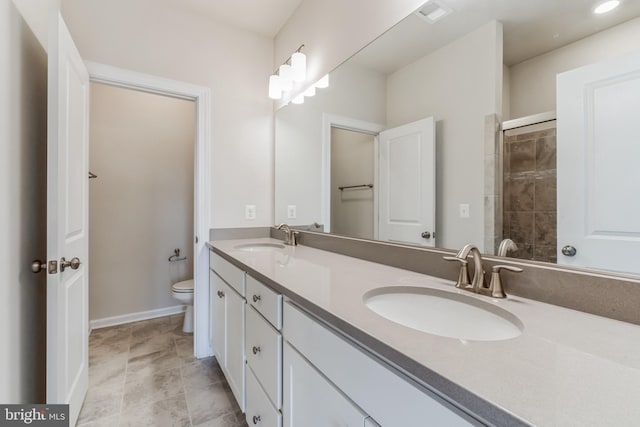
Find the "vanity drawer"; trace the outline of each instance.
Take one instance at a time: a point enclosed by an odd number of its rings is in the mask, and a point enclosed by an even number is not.
[[[246,289],[247,301],[274,326],[278,330],[282,330],[282,295],[277,293],[261,283],[249,275],[246,276]]]
[[[246,312],[246,344],[245,342],[247,364],[252,370],[276,409],[281,409],[282,405],[282,335],[277,331],[266,321],[261,316],[252,306]]]
[[[280,412],[274,408],[255,376],[251,369],[247,369],[246,384],[247,388],[246,390],[247,394],[246,421],[249,426],[270,427],[282,427],[282,416]]]
[[[216,272],[220,277],[238,292],[241,296],[245,297],[245,272],[241,270],[212,251],[210,251],[210,268]]]

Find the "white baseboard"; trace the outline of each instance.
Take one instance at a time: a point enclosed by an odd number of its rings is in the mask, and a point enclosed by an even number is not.
[[[100,319],[90,320],[90,326],[91,330],[140,321],[177,314],[184,312],[186,307],[182,305],[178,305],[169,307],[134,313],[127,314],[110,317]]]

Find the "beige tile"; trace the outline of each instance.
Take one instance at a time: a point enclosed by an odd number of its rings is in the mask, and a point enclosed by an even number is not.
[[[132,328],[131,324],[126,324],[124,325],[119,325],[100,329],[92,330],[89,337],[89,344],[90,348],[101,345],[116,344],[127,343],[131,335]]]
[[[131,335],[133,343],[138,340],[169,333],[173,334],[177,334],[181,333],[181,328],[177,321],[177,317],[171,316],[142,321],[132,324]]]
[[[244,418],[244,414],[240,414],[243,418],[238,418],[237,414],[233,413],[226,413],[214,419],[208,420],[199,424],[194,424],[194,427],[247,427],[247,424]]]
[[[119,420],[120,416],[118,412],[118,414],[108,417],[85,423],[80,424],[79,422],[76,427],[113,427],[119,425]]]
[[[154,335],[137,339],[133,338],[130,347],[130,357],[140,356],[152,353],[159,352],[175,351],[175,344],[173,336],[165,333],[166,334]]]
[[[127,360],[129,351],[129,338],[120,342],[97,344],[89,347],[89,366],[100,365],[106,362],[112,362],[114,359]]]
[[[233,419],[235,423],[237,419],[235,413],[237,406],[233,397],[225,388],[225,384],[221,383],[216,383],[200,387],[185,387],[188,408],[193,425],[197,425],[222,418]]]
[[[98,387],[112,385],[122,385],[124,381],[127,364],[126,354],[124,357],[117,357],[112,360],[99,363],[90,363],[89,372],[89,387]]]
[[[124,388],[124,395],[123,404],[124,408],[147,405],[162,400],[184,393],[184,389],[180,372],[177,368],[160,373],[146,376],[135,376],[131,378],[127,378]]]
[[[188,364],[192,363],[196,361],[194,354],[194,346],[193,335],[186,335],[182,336],[174,336],[178,356],[183,364]]]
[[[170,398],[145,405],[126,409],[121,415],[120,422],[120,426],[143,427],[143,426],[160,427],[186,427],[191,425],[184,394],[181,394]]]
[[[108,417],[110,418],[120,413],[122,400],[123,384],[98,387],[90,387],[85,398],[78,420],[78,424],[93,422]]]
[[[138,356],[134,356],[129,359],[127,367],[127,379],[129,379],[129,375],[144,376],[161,373],[168,370],[176,368],[180,366],[180,361],[174,348],[167,351],[160,351]]]
[[[220,382],[225,381],[224,376],[214,356],[209,358],[197,360],[193,363],[181,366],[182,376],[186,387],[205,387],[210,384],[220,383]]]

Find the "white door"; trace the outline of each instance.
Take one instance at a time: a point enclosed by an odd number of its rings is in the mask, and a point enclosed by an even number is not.
[[[636,260],[640,249],[640,168],[638,164],[640,157],[640,121],[637,116],[640,109],[640,53],[587,66],[557,75],[557,197],[558,204],[558,263],[634,273],[640,273],[640,263]],[[571,256],[571,247],[575,248],[575,255]]]
[[[226,309],[227,313],[226,320],[226,349],[227,357],[225,366],[229,385],[235,397],[242,412],[246,411],[245,410],[245,311],[246,307],[245,300],[236,292],[230,287],[226,285]]]
[[[415,122],[381,132],[379,138],[379,176],[378,180],[379,212],[378,238],[382,240],[431,246],[435,246],[435,126],[433,116]]]
[[[47,403],[68,403],[70,407],[70,425],[75,425],[88,385],[88,136],[89,80],[87,71],[60,15],[56,13],[50,20],[48,81],[47,218],[47,258],[51,269],[47,275]],[[51,268],[56,261],[57,268]]]
[[[227,356],[226,343],[226,318],[227,312],[226,303],[227,301],[225,292],[226,286],[223,280],[214,272],[210,271],[210,310],[211,322],[210,320],[211,345],[220,366],[223,367],[226,365]]]

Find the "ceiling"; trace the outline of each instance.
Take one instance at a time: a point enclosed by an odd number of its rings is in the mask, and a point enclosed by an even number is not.
[[[164,0],[167,5],[211,18],[266,37],[273,38],[303,0],[174,0]]]
[[[493,20],[500,21],[503,25],[504,49],[504,63],[509,66],[568,44],[636,17],[640,16],[640,0],[622,0],[620,7],[608,14],[598,16],[590,13],[594,6],[602,1],[594,0],[431,0],[451,9],[452,13],[431,25],[414,13],[357,54],[358,62],[387,74],[392,72],[424,56]]]

